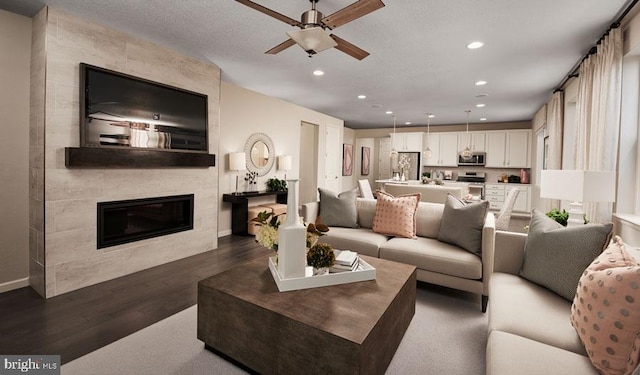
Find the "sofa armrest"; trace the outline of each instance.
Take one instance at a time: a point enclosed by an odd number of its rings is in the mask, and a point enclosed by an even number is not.
[[[518,275],[522,265],[524,254],[525,243],[527,238],[527,234],[521,233],[501,231],[496,231],[495,240],[495,250],[493,272],[503,272]]]
[[[320,206],[320,201],[312,202],[306,203],[301,205],[299,214],[306,223],[315,223],[317,217],[318,217]]]
[[[493,213],[489,212],[486,216],[482,232],[482,269],[483,295],[488,297],[488,289],[489,279],[493,271],[495,244],[495,217]]]

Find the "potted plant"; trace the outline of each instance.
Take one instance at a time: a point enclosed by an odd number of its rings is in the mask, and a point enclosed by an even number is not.
[[[267,180],[266,184],[267,188],[267,191],[288,191],[287,184],[285,180],[281,180],[277,178],[274,177]]]
[[[569,214],[566,210],[562,209],[564,210],[561,211],[555,208],[546,213],[546,217],[547,216],[551,218],[560,224],[566,227],[568,222]]]
[[[313,275],[323,275],[329,273],[329,268],[335,264],[335,254],[331,245],[324,243],[317,243],[308,250],[307,256],[307,264],[314,269]]]

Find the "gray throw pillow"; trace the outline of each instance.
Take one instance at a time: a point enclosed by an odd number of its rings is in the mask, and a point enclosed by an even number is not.
[[[574,299],[578,283],[581,275],[590,264],[608,245],[612,229],[612,224],[591,224],[569,227],[564,227],[538,210],[534,209],[532,215],[525,247],[523,263],[519,275],[534,283],[542,286],[570,301]]]
[[[482,233],[489,204],[488,200],[478,203],[466,204],[449,193],[446,199],[439,232],[438,236],[438,240],[458,246],[472,253],[482,257]]]
[[[356,189],[337,194],[333,191],[322,188],[318,188],[320,195],[320,212],[321,222],[328,226],[358,228],[356,203],[357,193]]]

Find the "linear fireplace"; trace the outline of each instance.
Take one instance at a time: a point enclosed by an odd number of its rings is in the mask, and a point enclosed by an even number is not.
[[[97,249],[164,235],[193,229],[194,194],[107,202],[98,202],[97,207]]]

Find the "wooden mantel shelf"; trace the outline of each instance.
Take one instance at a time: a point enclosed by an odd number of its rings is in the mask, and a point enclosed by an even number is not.
[[[170,167],[206,167],[215,166],[215,154],[211,154],[187,152],[179,152],[133,149],[117,149],[82,147],[65,147],[65,165],[69,168],[135,168]]]

